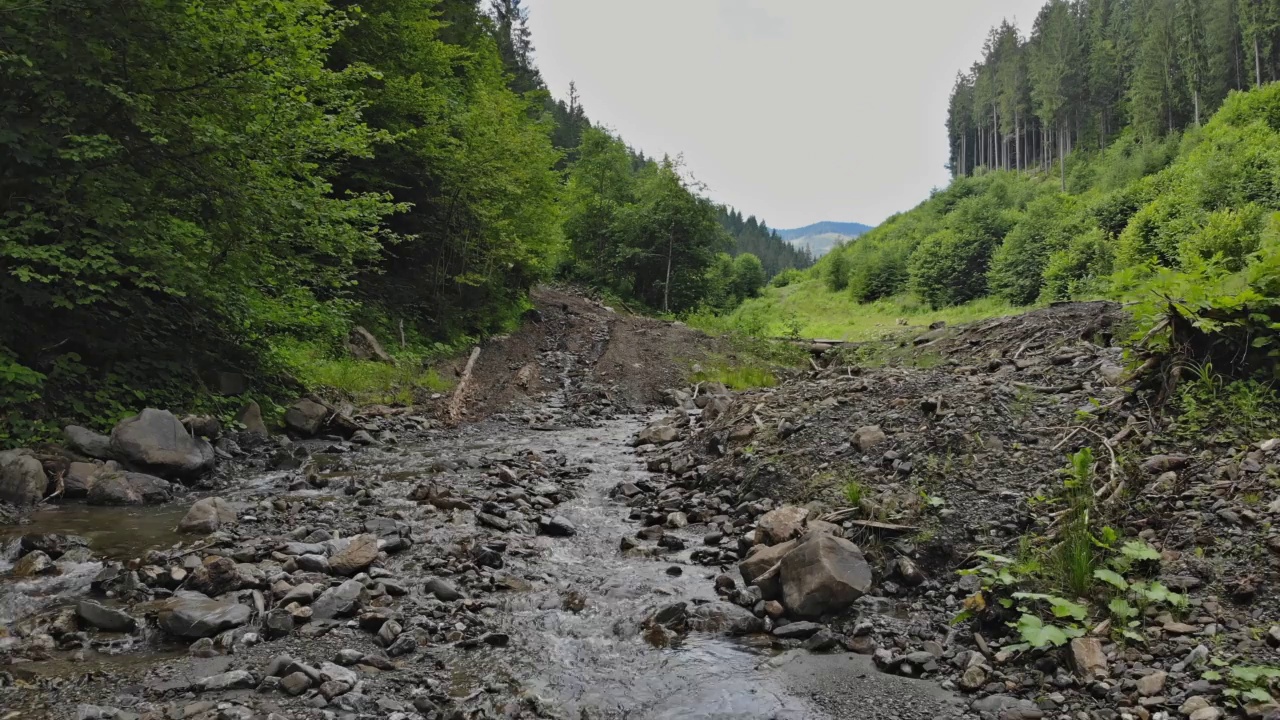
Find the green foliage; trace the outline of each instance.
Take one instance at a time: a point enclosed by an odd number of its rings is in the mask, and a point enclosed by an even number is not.
[[[1249,666],[1237,665],[1230,668],[1227,678],[1230,686],[1222,692],[1225,696],[1236,699],[1242,703],[1251,702],[1270,703],[1274,702],[1271,692],[1280,676],[1280,668],[1268,666]],[[1221,674],[1213,671],[1205,672],[1206,677],[1213,672],[1213,676],[1205,679],[1221,679]]]
[[[1280,409],[1280,397],[1270,384],[1252,378],[1230,381],[1215,372],[1211,360],[1187,368],[1189,377],[1177,387],[1174,404],[1178,414],[1174,430],[1177,436],[1185,438],[1203,437],[1206,432],[1213,432],[1232,440],[1250,441],[1260,434],[1279,428],[1277,413]]]
[[[1056,582],[1064,590],[1078,596],[1085,595],[1095,580],[1096,555],[1095,544],[1090,525],[1093,500],[1092,484],[1094,457],[1091,448],[1086,447],[1071,455],[1069,476],[1064,485],[1064,496],[1067,502],[1067,507],[1062,520],[1060,539],[1051,554],[1052,566]]]
[[[694,373],[692,381],[696,383],[701,382],[717,382],[732,390],[743,390],[776,386],[777,378],[770,369],[761,365],[753,364],[729,363],[720,363]]]
[[[845,499],[850,506],[855,507],[860,507],[866,492],[865,488],[862,484],[855,480],[849,480],[842,488]]]
[[[1077,628],[1064,627],[1052,624],[1046,624],[1036,615],[1028,613],[1020,616],[1018,622],[1014,625],[1025,647],[1040,649],[1046,647],[1059,647],[1064,645],[1073,637],[1077,637],[1083,633]],[[1016,648],[1019,646],[1010,646]]]
[[[804,275],[800,271],[793,268],[789,268],[780,272],[769,281],[769,287],[782,288],[800,280]]]

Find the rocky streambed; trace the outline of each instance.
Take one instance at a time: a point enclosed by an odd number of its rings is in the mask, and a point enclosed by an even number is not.
[[[807,622],[792,623],[751,603],[737,574],[740,545],[719,547],[715,534],[753,526],[771,506],[725,494],[678,492],[692,513],[642,512],[640,506],[673,498],[635,437],[654,417],[635,411],[619,378],[644,375],[641,346],[669,326],[624,322],[600,307],[570,297],[542,309],[541,338],[512,340],[521,361],[505,363],[527,382],[531,362],[544,389],[484,420],[449,429],[411,411],[377,408],[336,416],[300,401],[289,421],[300,441],[251,431],[225,434],[206,445],[196,429],[172,432],[183,457],[124,457],[125,466],[45,467],[50,483],[90,477],[85,499],[60,499],[8,527],[0,603],[7,635],[0,644],[0,718],[458,718],[503,717],[612,718],[922,718],[966,716],[966,706],[935,684],[879,673],[868,656],[847,651],[853,642]],[[881,597],[851,609],[868,618],[893,609]],[[100,437],[83,436],[81,448],[118,456]],[[108,490],[124,504],[101,505]],[[174,424],[156,412],[146,422]],[[212,452],[216,471],[203,474]]]

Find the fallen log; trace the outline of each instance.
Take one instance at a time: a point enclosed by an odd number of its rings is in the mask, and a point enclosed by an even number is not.
[[[448,422],[455,425],[461,422],[465,407],[466,398],[473,369],[482,349],[478,346],[473,349],[465,366],[459,382],[449,403],[446,414]]]

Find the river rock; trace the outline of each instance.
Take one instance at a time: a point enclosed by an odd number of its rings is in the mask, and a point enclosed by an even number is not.
[[[32,577],[40,575],[51,575],[58,574],[58,569],[51,559],[46,553],[37,550],[26,554],[14,564],[10,572],[13,577]]]
[[[106,436],[77,425],[69,425],[64,428],[63,433],[69,448],[75,452],[90,458],[105,460],[112,457],[110,438]]]
[[[0,500],[19,506],[33,505],[44,499],[48,483],[48,479],[44,472],[42,463],[27,450],[20,449],[0,452]]]
[[[214,451],[207,441],[192,436],[181,422],[171,412],[149,408],[138,415],[122,420],[111,432],[111,447],[113,455],[127,464],[167,478],[189,479],[200,476],[212,468],[214,461]]]
[[[99,473],[86,499],[90,505],[144,505],[166,503],[172,498],[172,487],[170,483],[158,477],[141,473],[118,471]]]
[[[352,576],[367,568],[378,556],[378,540],[376,536],[371,534],[360,534],[351,538],[328,559],[330,570],[335,574],[346,576]]]
[[[570,521],[561,516],[541,516],[538,521],[539,531],[546,535],[558,537],[567,537],[575,535],[577,531]]]
[[[866,452],[887,440],[887,436],[878,425],[871,425],[858,428],[853,435],[853,441],[861,451]]]
[[[785,639],[807,639],[825,627],[817,623],[806,621],[799,621],[785,624],[774,628],[772,634],[777,637]]]
[[[248,401],[235,416],[235,421],[244,426],[246,432],[257,435],[264,436],[270,435],[263,419],[260,407],[255,401]]]
[[[739,565],[739,570],[743,578],[745,586],[759,585],[766,600],[772,600],[781,596],[781,587],[777,573],[773,573],[765,580],[760,580],[790,552],[796,547],[799,541],[792,540],[772,546],[760,545],[753,546],[750,553]]]
[[[784,604],[794,616],[802,618],[816,618],[826,613],[844,609],[870,590],[872,583],[871,571],[859,547],[847,540],[824,533],[811,533],[803,538],[799,544],[780,561],[779,576]]]
[[[429,595],[434,595],[437,599],[448,602],[461,599],[466,596],[455,588],[452,584],[445,580],[437,577],[431,577],[425,583],[424,591]]]
[[[362,584],[355,580],[347,580],[340,585],[326,590],[312,603],[313,619],[327,620],[354,614],[360,605],[360,599],[364,589]]]
[[[791,505],[784,505],[761,516],[757,525],[757,535],[764,544],[771,545],[779,544],[798,537],[804,532],[808,513],[807,509]]]
[[[237,689],[247,689],[255,687],[258,683],[255,677],[249,670],[235,670],[200,679],[195,685],[200,691],[215,691]]]
[[[745,635],[764,631],[764,621],[748,610],[732,603],[721,601],[696,606],[689,614],[688,624],[691,630],[706,632],[722,631],[731,635]]]
[[[135,619],[123,611],[113,608],[109,608],[91,600],[80,600],[76,606],[76,613],[79,618],[90,625],[99,629],[115,632],[132,632],[138,627]]]
[[[86,498],[98,476],[105,469],[101,464],[81,462],[71,462],[64,476],[63,483],[63,496],[67,498]]]
[[[45,553],[54,559],[58,559],[75,548],[87,547],[88,541],[85,537],[55,533],[29,533],[22,536],[20,540],[20,552],[24,554],[38,550]]]
[[[190,638],[212,637],[226,630],[243,625],[249,620],[252,613],[249,607],[235,602],[213,600],[207,596],[197,592],[179,591],[169,603],[167,609],[159,614],[159,626],[174,636]]]
[[[329,410],[326,406],[306,398],[297,401],[286,410],[284,417],[284,421],[287,428],[305,437],[311,437],[317,434],[323,426],[329,414]]]
[[[196,501],[179,523],[178,530],[182,532],[205,533],[212,533],[225,523],[234,523],[237,519],[237,513],[234,507],[227,501],[219,497],[210,497]]]
[[[679,431],[674,425],[675,420],[671,418],[664,418],[650,424],[637,435],[637,445],[649,444],[662,445],[674,442],[679,438]]]
[[[310,688],[312,684],[311,678],[308,677],[306,673],[299,671],[286,676],[280,680],[280,687],[287,693],[292,696],[296,696],[300,695]]]
[[[210,556],[199,566],[192,570],[186,582],[186,588],[211,596],[216,596],[246,588],[260,587],[265,584],[265,578],[261,570],[255,565],[244,563],[237,563],[230,558],[219,556]]]
[[[1069,657],[1071,664],[1083,678],[1091,680],[1097,677],[1106,675],[1108,666],[1105,653],[1103,652],[1101,640],[1097,638],[1075,638],[1069,644]]]

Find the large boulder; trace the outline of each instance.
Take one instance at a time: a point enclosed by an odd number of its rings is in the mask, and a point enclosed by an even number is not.
[[[872,573],[860,549],[850,541],[821,532],[813,532],[805,536],[794,549],[783,557],[779,565],[779,577],[784,605],[793,616],[801,618],[818,618],[827,613],[843,610],[872,588]]]
[[[186,638],[212,637],[226,630],[244,625],[250,619],[252,612],[250,608],[235,602],[214,600],[200,593],[180,590],[168,603],[168,607],[159,614],[159,626],[173,635]]]
[[[132,616],[118,609],[107,607],[91,600],[83,599],[76,604],[76,613],[79,618],[88,624],[99,629],[115,632],[133,632],[137,627],[137,622]]]
[[[92,458],[105,460],[111,458],[111,451],[110,438],[106,436],[77,425],[69,425],[64,428],[64,436],[70,449],[82,455]]]
[[[757,530],[760,536],[760,540],[766,544],[773,545],[800,537],[805,532],[808,510],[804,508],[790,505],[784,505],[769,512],[760,517],[757,524]]]
[[[395,365],[395,360],[384,349],[374,335],[362,326],[355,326],[350,333],[348,341],[348,348],[355,359],[376,361]]]
[[[748,555],[738,566],[746,586],[759,585],[766,599],[773,599],[782,595],[777,573],[768,574],[770,570],[799,544],[795,539],[772,546],[760,545],[754,546]]]
[[[304,398],[297,401],[286,410],[284,417],[284,422],[287,428],[305,437],[315,436],[322,428],[329,415],[329,410],[326,406],[309,399]]]
[[[237,519],[237,513],[234,507],[227,501],[219,497],[208,497],[195,502],[179,523],[178,528],[179,532],[204,533],[212,533],[225,523],[234,523]]]
[[[114,455],[126,464],[163,477],[183,479],[197,477],[211,469],[214,462],[214,451],[207,441],[192,436],[179,419],[167,411],[147,408],[138,415],[123,420],[115,426],[111,434],[111,448]]]
[[[366,569],[378,556],[378,537],[372,534],[361,534],[353,537],[348,540],[335,542],[335,550],[328,560],[331,571],[335,574],[345,576],[352,576]]]
[[[33,505],[44,499],[48,482],[41,461],[27,450],[20,449],[0,452],[0,499],[16,506],[26,506]]]
[[[86,498],[95,483],[104,466],[97,463],[71,462],[64,476],[63,495],[67,498]]]
[[[159,504],[169,501],[172,497],[172,485],[161,478],[141,473],[117,471],[104,471],[97,474],[93,483],[87,494],[89,504],[110,506]]]
[[[662,445],[674,442],[680,438],[680,432],[678,427],[683,421],[682,417],[670,416],[653,422],[638,433],[635,444],[640,445],[651,444]]]
[[[265,436],[269,434],[268,430],[265,424],[260,407],[255,401],[249,401],[236,415],[236,421],[244,426],[246,432]]]
[[[731,635],[743,635],[764,632],[764,620],[755,616],[751,611],[729,602],[718,601],[697,606],[689,613],[688,624],[689,629],[704,632],[724,632]]]

